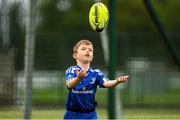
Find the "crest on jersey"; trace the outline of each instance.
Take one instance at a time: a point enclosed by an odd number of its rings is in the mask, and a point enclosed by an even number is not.
[[[83,87],[82,90],[85,91],[86,89],[86,87]]]
[[[95,84],[96,78],[97,77],[92,77],[94,78],[91,78],[90,84]]]

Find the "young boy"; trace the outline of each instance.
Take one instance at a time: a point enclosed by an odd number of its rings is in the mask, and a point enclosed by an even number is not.
[[[97,119],[97,115],[95,111],[95,108],[97,104],[95,100],[95,98],[97,86],[108,88],[114,87],[119,84],[127,81],[129,76],[123,76],[118,78],[114,80],[109,80],[105,74],[99,70],[96,70],[91,67],[90,68],[90,64],[93,59],[93,44],[88,40],[81,40],[77,43],[76,43],[73,49],[73,58],[76,60],[77,64],[76,66],[72,66],[67,69],[66,72],[66,84],[69,91],[67,100],[66,105],[66,111],[64,115],[64,119]]]

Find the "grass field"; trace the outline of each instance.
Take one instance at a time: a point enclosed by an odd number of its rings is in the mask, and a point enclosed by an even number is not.
[[[153,108],[155,109],[149,108],[127,108],[123,110],[124,116],[122,117],[126,120],[127,119],[134,119],[138,120],[149,119],[149,120],[151,119],[156,120],[161,119],[165,120],[166,119],[170,120],[171,119],[180,119],[180,109],[167,109]],[[39,109],[33,109],[32,114],[32,119],[62,119],[63,117],[64,111],[63,109],[59,109],[55,108],[56,109],[50,108],[43,108]],[[0,111],[0,119],[21,119],[23,118],[23,114],[20,108],[1,108]],[[108,113],[106,109],[100,108],[98,110],[97,108],[98,118],[101,119],[107,119],[108,117]]]

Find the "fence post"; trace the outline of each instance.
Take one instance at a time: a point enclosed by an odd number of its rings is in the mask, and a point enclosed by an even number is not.
[[[24,119],[30,119],[31,115],[32,99],[32,85],[33,73],[34,57],[34,45],[35,41],[34,36],[34,32],[33,17],[32,17],[34,9],[33,7],[35,7],[36,0],[28,0],[27,3],[27,12],[26,27],[25,50],[25,66],[24,70],[25,82],[25,90],[24,107]]]

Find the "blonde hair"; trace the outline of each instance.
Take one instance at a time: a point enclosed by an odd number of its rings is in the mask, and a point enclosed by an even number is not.
[[[81,40],[75,44],[73,48],[73,53],[76,53],[78,49],[81,44],[90,45],[92,45],[93,48],[93,45],[91,41],[87,40]]]

